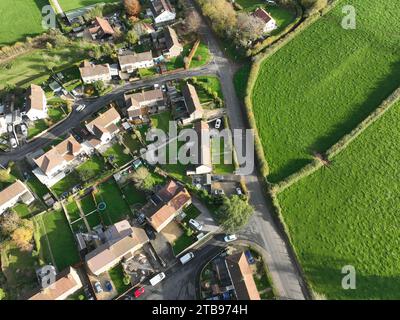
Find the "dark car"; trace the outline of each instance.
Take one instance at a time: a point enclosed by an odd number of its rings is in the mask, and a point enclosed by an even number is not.
[[[94,298],[88,286],[85,286],[84,289],[84,293],[87,299],[90,300],[94,300]]]
[[[249,264],[253,264],[255,263],[255,259],[254,258],[249,250],[246,250],[245,253],[246,258]]]
[[[155,231],[148,225],[147,224],[144,228],[145,231],[147,235],[150,240],[154,240],[156,237]]]
[[[113,289],[113,287],[110,281],[106,281],[105,283],[105,287],[108,292],[111,292]]]

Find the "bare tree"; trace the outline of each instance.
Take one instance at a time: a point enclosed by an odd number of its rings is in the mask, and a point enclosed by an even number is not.
[[[138,16],[141,10],[141,8],[139,0],[124,0],[124,4],[125,8],[126,11],[129,16]]]
[[[198,13],[194,10],[191,10],[187,15],[185,19],[185,26],[187,33],[197,33],[201,25],[201,18]]]

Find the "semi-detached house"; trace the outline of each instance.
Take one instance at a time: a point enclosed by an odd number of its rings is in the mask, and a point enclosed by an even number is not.
[[[28,205],[34,201],[34,198],[32,194],[29,190],[20,180],[16,180],[15,182],[1,191],[0,192],[0,214],[4,213],[8,209],[13,207],[16,203],[21,202]]]
[[[35,120],[47,118],[48,115],[47,110],[47,101],[45,93],[41,87],[35,84],[31,84],[27,91],[26,100],[26,110],[25,114],[31,121],[35,121]]]
[[[111,80],[111,72],[109,64],[104,64],[98,65],[92,64],[88,61],[84,61],[82,67],[79,68],[82,80],[85,83],[93,83],[97,81],[107,81]]]
[[[118,57],[121,70],[123,72],[131,73],[138,69],[145,68],[149,68],[154,66],[154,62],[151,50],[146,52],[125,55],[121,55]]]
[[[176,17],[176,13],[175,10],[171,4],[168,0],[151,0],[151,5],[150,7],[151,13],[154,19],[155,24],[161,24],[169,22],[174,21]]]
[[[166,105],[166,101],[162,89],[154,89],[152,90],[144,91],[136,93],[130,94],[124,94],[125,102],[127,109],[129,119],[133,121],[146,121],[149,114],[153,114],[161,111],[165,109]]]

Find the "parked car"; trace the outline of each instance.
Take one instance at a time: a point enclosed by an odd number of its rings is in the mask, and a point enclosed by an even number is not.
[[[76,109],[77,112],[79,112],[83,111],[86,107],[86,105],[84,104],[80,104]]]
[[[255,263],[255,259],[254,258],[249,250],[246,250],[245,253],[246,258],[249,264],[253,264]]]
[[[13,125],[12,124],[8,124],[7,127],[7,131],[8,133],[12,133],[13,131]]]
[[[96,283],[95,281],[94,287],[95,291],[97,292],[95,293],[99,293],[103,292],[103,289],[100,282],[98,281]]]
[[[84,288],[84,293],[87,299],[90,300],[94,300],[94,298],[88,286],[86,285]]]
[[[227,235],[224,237],[224,241],[227,242],[231,242],[237,240],[237,236],[234,234],[230,234],[232,235]]]
[[[225,194],[224,190],[220,189],[215,189],[214,191],[214,195],[217,196],[221,196]]]
[[[189,222],[190,225],[197,230],[200,231],[203,229],[203,225],[201,224],[197,221],[193,219],[190,219]]]
[[[21,131],[24,136],[27,136],[28,134],[27,126],[25,124],[21,124],[20,129],[21,127]]]
[[[194,253],[192,252],[190,252],[186,254],[180,258],[180,262],[182,263],[183,266],[185,264],[194,258]]]
[[[139,298],[145,291],[144,287],[140,287],[134,291],[134,294],[135,298]]]
[[[113,287],[110,281],[106,281],[105,284],[106,291],[111,292],[113,289]]]
[[[158,274],[157,275],[150,279],[150,284],[153,286],[157,285],[160,282],[166,277],[164,273],[162,272]]]
[[[220,129],[222,122],[222,120],[221,119],[217,119],[215,123],[215,129]]]
[[[17,148],[18,144],[17,146],[17,142],[15,138],[11,138],[10,140],[10,144],[13,149]]]
[[[154,240],[156,237],[155,231],[148,225],[147,224],[144,228],[144,229],[146,233],[146,234],[150,240]]]
[[[237,195],[242,195],[243,193],[241,188],[239,187],[237,187],[236,190]]]

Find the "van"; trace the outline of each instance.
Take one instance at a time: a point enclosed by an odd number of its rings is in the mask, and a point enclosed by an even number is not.
[[[160,282],[166,277],[164,273],[162,272],[158,274],[157,275],[150,279],[150,284],[153,286],[157,285]]]
[[[180,262],[182,263],[183,266],[185,264],[194,258],[194,253],[192,252],[190,252],[186,254],[180,258]]]

